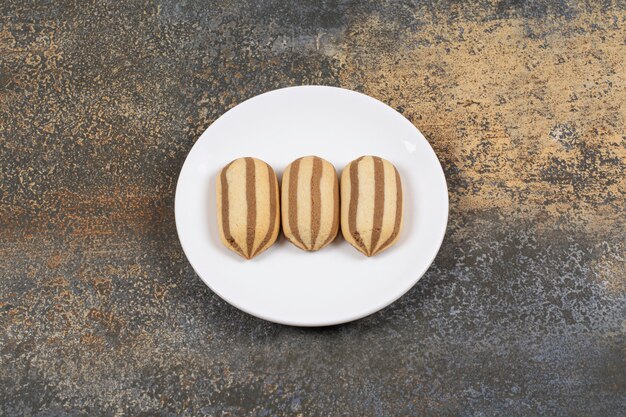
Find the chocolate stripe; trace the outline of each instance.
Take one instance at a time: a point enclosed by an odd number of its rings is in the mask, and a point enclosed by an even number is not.
[[[277,213],[277,188],[275,175],[271,167],[266,163],[268,171],[268,177],[270,192],[269,199],[270,197],[270,209],[269,211],[270,221],[268,230],[266,234],[253,256],[259,253],[270,240],[275,228],[276,217]]]
[[[301,238],[299,232],[297,218],[297,199],[298,179],[301,157],[293,162],[290,168],[289,178],[288,213],[288,218],[289,226],[294,237],[303,247],[306,247]]]
[[[377,244],[380,238],[383,219],[384,207],[384,189],[385,185],[384,180],[384,169],[383,162],[380,157],[373,157],[374,167],[374,201],[373,226],[370,249],[370,255],[374,253]]]
[[[256,203],[256,174],[255,163],[253,159],[249,157],[245,157],[246,169],[246,191],[247,213],[247,232],[246,236],[247,250],[247,257],[250,258],[252,257],[253,246],[255,237],[256,221],[257,210]]]
[[[312,162],[313,164],[312,169],[311,188],[310,192],[311,198],[311,248],[313,248],[319,234],[321,218],[321,192],[320,185],[322,174],[322,161],[319,157],[314,157]]]
[[[331,240],[335,238],[338,230],[340,213],[339,215],[339,182],[335,175],[334,168],[330,167],[333,171],[334,182],[333,199],[332,203],[334,208],[333,215],[333,223],[328,237],[322,245],[322,247],[326,246]]]
[[[228,191],[228,182],[226,177],[226,173],[232,164],[232,162],[222,170],[220,177],[221,184],[222,202],[222,228],[225,240],[230,244],[232,248],[240,254],[245,257],[244,253],[233,237],[230,232],[229,202]]]
[[[394,166],[396,185],[396,210],[394,222],[394,228],[392,233],[390,237],[384,242],[376,253],[380,252],[390,245],[397,236],[399,232],[402,216],[402,207],[403,199],[401,183],[400,177],[398,171]]]
[[[354,238],[358,246],[363,249],[363,251],[367,253],[364,243],[359,233],[356,229],[357,208],[359,195],[358,184],[358,164],[364,158],[361,157],[351,163],[349,172],[350,176],[350,197],[348,219],[349,234]]]

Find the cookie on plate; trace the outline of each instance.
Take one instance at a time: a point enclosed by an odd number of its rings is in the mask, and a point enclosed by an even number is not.
[[[276,241],[280,226],[278,184],[275,172],[267,163],[255,158],[246,157],[235,160],[222,169],[217,179],[217,214],[220,237],[224,245],[246,259],[250,259],[267,249]]]
[[[324,247],[333,241],[338,233],[339,223],[339,202],[338,179],[334,166],[329,162],[316,156],[306,156],[293,161],[286,169],[282,178],[281,206],[283,231],[287,239],[301,249],[309,251],[315,251]]]
[[[392,246],[398,239],[402,227],[403,211],[403,196],[400,176],[398,171],[392,163],[376,156],[363,156],[349,163],[344,169],[341,176],[341,227],[344,238],[353,246],[367,256],[373,256]]]

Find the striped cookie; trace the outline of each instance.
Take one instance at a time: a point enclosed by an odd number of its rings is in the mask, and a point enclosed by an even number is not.
[[[398,239],[402,225],[403,207],[403,196],[400,176],[393,164],[379,157],[373,156],[363,156],[351,162],[343,171],[341,177],[341,227],[344,238],[357,249],[367,256],[373,256],[394,244]]]
[[[221,240],[225,246],[247,259],[250,259],[265,250],[276,241],[280,225],[279,212],[279,202],[277,178],[273,170],[266,162],[250,157],[235,159],[223,169],[217,179],[217,204],[218,222]]]
[[[339,202],[338,179],[334,166],[324,159],[314,156],[307,156],[296,160],[287,167],[282,177],[282,202],[281,206],[283,231],[287,239],[300,248],[309,251],[315,251],[324,247],[334,240],[338,232],[339,222]]]

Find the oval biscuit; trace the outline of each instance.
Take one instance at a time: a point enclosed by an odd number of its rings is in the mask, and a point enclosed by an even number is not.
[[[344,238],[357,249],[367,256],[373,256],[392,246],[398,239],[402,227],[403,207],[403,196],[400,176],[395,166],[388,161],[376,156],[363,156],[353,161],[344,168],[341,177],[341,227]]]
[[[330,162],[315,156],[306,156],[293,161],[286,169],[282,178],[281,206],[283,230],[286,238],[300,248],[309,251],[316,251],[331,243],[337,235],[339,226],[339,202],[338,179],[334,166]]]
[[[234,160],[222,169],[217,179],[217,213],[220,236],[224,245],[246,259],[251,259],[272,245],[276,240],[280,227],[278,185],[276,176],[273,169],[266,163],[258,159],[247,157]]]

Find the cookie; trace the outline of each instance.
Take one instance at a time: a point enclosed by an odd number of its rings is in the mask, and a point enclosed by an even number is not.
[[[287,239],[300,248],[309,251],[316,251],[331,243],[337,235],[339,226],[339,202],[338,179],[334,166],[324,159],[314,156],[307,156],[293,161],[286,169],[282,178],[281,206],[283,231]]]
[[[363,156],[353,161],[344,168],[341,177],[341,227],[344,238],[353,246],[367,256],[373,256],[392,246],[398,239],[402,227],[403,209],[403,196],[400,176],[393,164],[379,157],[373,156]]]
[[[220,237],[224,245],[246,259],[250,259],[262,252],[275,242],[280,228],[278,184],[276,175],[271,167],[263,161],[249,157],[234,160],[222,169],[217,179],[217,213]]]

